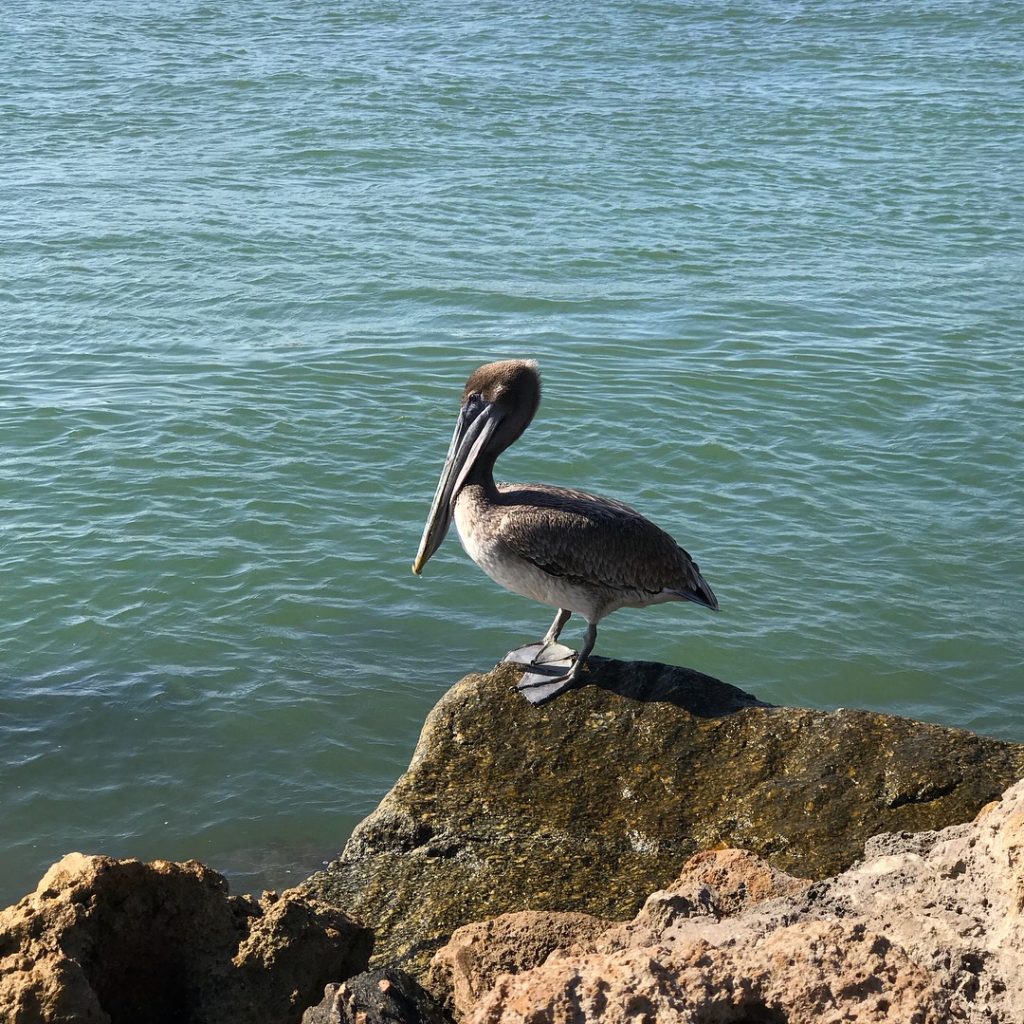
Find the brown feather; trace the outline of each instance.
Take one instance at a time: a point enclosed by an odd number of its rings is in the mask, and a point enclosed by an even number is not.
[[[537,484],[498,484],[499,499],[489,516],[497,539],[517,555],[551,574],[582,584],[602,586],[610,590],[655,594],[668,589],[714,607],[718,604],[691,557],[668,534],[622,502],[571,489]]]

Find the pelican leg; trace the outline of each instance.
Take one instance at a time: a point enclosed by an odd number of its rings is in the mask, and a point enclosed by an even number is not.
[[[556,665],[574,657],[576,652],[556,642],[561,631],[571,615],[571,610],[559,609],[551,626],[540,642],[526,645],[510,651],[502,661],[532,666],[539,665]]]
[[[538,705],[545,703],[564,692],[580,684],[580,678],[587,665],[587,661],[595,645],[597,633],[596,624],[589,621],[582,648],[567,673],[552,677],[551,670],[561,666],[557,663],[531,666],[530,670],[525,673],[517,688],[531,704]]]
[[[557,641],[561,631],[565,624],[571,616],[571,611],[566,609],[559,609],[550,627],[541,642],[546,645]]]

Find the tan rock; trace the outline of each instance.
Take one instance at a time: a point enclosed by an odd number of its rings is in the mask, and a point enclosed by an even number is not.
[[[47,871],[35,892],[0,913],[0,1020],[7,1024],[146,1024],[165,1021],[245,1024],[298,1022],[304,1008],[319,998],[327,982],[352,975],[365,967],[373,940],[367,930],[337,910],[291,891],[257,900],[230,896],[225,878],[198,863],[142,862],[71,853]]]
[[[497,1024],[636,1020],[684,1022],[886,1022],[890,1024],[1019,1024],[1024,1018],[1024,784],[1021,780],[973,822],[935,832],[884,834],[869,840],[863,860],[844,873],[814,885],[784,876],[747,854],[727,851],[693,857],[674,884],[651,896],[633,922],[605,929],[588,949],[558,949],[534,970],[501,976],[465,1017],[476,1024]]]
[[[861,927],[840,922],[806,922],[773,933],[762,941],[741,942],[732,947],[718,947],[699,938],[665,947],[623,950],[617,954],[596,954],[574,961],[555,953],[545,966],[520,976],[503,976],[494,988],[467,1018],[475,1024],[529,1024],[599,1021],[609,1024],[663,1021],[678,1024],[760,1022],[767,1024],[846,1024],[943,1024],[941,1003],[927,975],[899,949]]]
[[[647,942],[656,945],[662,930],[679,916],[725,917],[758,902],[804,890],[811,882],[789,876],[746,851],[730,849],[703,852],[689,859],[675,882],[666,890],[653,893],[633,922],[618,924],[583,914],[527,911],[502,915],[494,919],[461,927],[434,957],[427,980],[428,987],[458,1019],[469,1013],[477,1000],[494,986],[501,973],[518,974],[542,965],[555,949],[581,954],[637,948]]]
[[[503,915],[488,921],[467,925],[457,929],[446,946],[435,954],[427,979],[427,987],[457,1018],[467,1012],[481,995],[492,987],[500,974],[526,971],[543,963],[551,952],[557,948],[581,945],[588,947],[612,923],[584,914],[525,911]]]
[[[650,894],[634,920],[608,928],[595,942],[594,951],[603,951],[657,944],[667,929],[678,921],[700,918],[717,920],[734,915],[746,908],[782,896],[800,893],[812,884],[810,880],[796,878],[778,870],[748,851],[728,849],[703,852],[690,858],[675,881],[666,889]]]
[[[810,880],[795,877],[773,867],[764,860],[749,851],[734,849],[704,851],[690,858],[684,865],[680,876],[672,885],[673,890],[682,891],[688,888],[702,887],[707,889],[715,917],[730,916],[751,905],[781,896],[800,892],[810,885]]]

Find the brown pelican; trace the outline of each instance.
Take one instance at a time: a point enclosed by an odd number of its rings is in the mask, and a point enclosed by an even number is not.
[[[540,399],[540,376],[535,361],[510,360],[485,364],[472,374],[465,385],[458,419],[413,566],[417,575],[440,546],[454,517],[464,550],[493,579],[508,590],[559,609],[542,641],[510,652],[506,659],[530,666],[518,687],[532,703],[541,703],[578,684],[596,640],[598,621],[617,609],[686,599],[717,611],[719,603],[691,557],[670,536],[624,503],[576,490],[541,484],[495,484],[492,471],[497,457],[520,437],[535,415]],[[580,655],[555,642],[572,612],[580,612],[588,624]]]

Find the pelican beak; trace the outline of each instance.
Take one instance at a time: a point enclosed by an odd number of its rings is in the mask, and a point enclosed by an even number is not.
[[[441,545],[446,535],[453,517],[455,501],[471,470],[501,421],[501,414],[494,404],[474,395],[462,405],[412,569],[418,576],[429,559]]]

